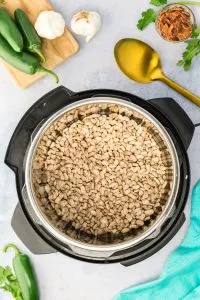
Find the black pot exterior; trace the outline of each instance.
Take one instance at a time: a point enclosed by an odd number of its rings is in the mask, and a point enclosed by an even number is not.
[[[189,118],[179,105],[171,98],[154,99],[147,101],[128,93],[112,90],[92,90],[75,93],[61,86],[47,94],[39,100],[28,110],[19,123],[12,137],[8,147],[5,159],[5,163],[15,172],[18,196],[23,213],[18,205],[14,214],[12,222],[13,228],[29,249],[36,254],[50,253],[58,251],[75,258],[90,262],[105,263],[120,262],[126,266],[136,263],[147,258],[155,253],[169,242],[177,232],[185,221],[184,210],[188,195],[190,183],[190,174],[187,150],[194,132],[194,128],[193,124]],[[161,122],[172,138],[178,154],[180,163],[180,182],[178,194],[176,201],[176,208],[172,217],[167,220],[160,232],[156,237],[145,241],[133,247],[121,252],[116,252],[106,260],[94,260],[89,257],[81,257],[46,233],[44,229],[35,222],[26,208],[22,194],[24,183],[23,166],[26,153],[32,135],[37,128],[39,123],[47,119],[57,111],[69,104],[87,98],[101,97],[117,97],[134,103],[142,107],[148,111]]]

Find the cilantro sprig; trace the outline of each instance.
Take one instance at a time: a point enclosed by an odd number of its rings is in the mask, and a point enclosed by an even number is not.
[[[149,9],[147,10],[143,12],[142,11],[142,16],[140,20],[138,21],[137,28],[140,30],[144,30],[150,23],[155,22],[156,18],[156,13],[153,9]]]
[[[196,27],[198,28],[194,28],[196,29],[194,31],[193,29],[192,38],[196,38],[200,37],[200,27]]]
[[[150,8],[143,12],[142,11],[141,17],[138,21],[137,26],[138,29],[142,31],[150,24],[155,22],[156,18],[156,11],[154,9]],[[167,0],[150,0],[150,4],[151,4],[155,6],[159,6],[167,4]]]
[[[161,6],[167,4],[167,0],[151,0],[150,3],[151,4],[155,6]]]
[[[192,64],[193,59],[198,55],[200,54],[200,28],[196,28],[193,33],[192,38],[194,38],[186,41],[184,42],[187,44],[186,49],[182,55],[182,59],[178,61],[177,66],[183,67],[185,71],[188,71],[190,68]]]
[[[0,266],[0,289],[1,289],[7,292],[10,292],[15,300],[23,300],[19,284],[10,267],[8,266],[4,267]]]

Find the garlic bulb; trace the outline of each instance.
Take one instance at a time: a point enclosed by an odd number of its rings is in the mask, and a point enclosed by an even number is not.
[[[100,14],[94,11],[82,11],[77,13],[73,16],[73,17],[71,21],[71,28],[73,32],[79,35],[81,35],[85,37],[86,42],[89,42],[96,34],[99,30],[101,26],[101,18]]]
[[[65,27],[65,21],[61,14],[54,11],[44,11],[40,13],[37,19],[35,24],[35,28],[39,36],[48,39],[54,39],[63,35]]]

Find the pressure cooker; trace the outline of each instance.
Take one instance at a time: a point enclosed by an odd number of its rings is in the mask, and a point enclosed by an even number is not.
[[[175,235],[184,223],[185,219],[184,209],[187,200],[190,183],[190,171],[187,150],[192,139],[195,127],[189,117],[179,105],[172,98],[161,98],[146,100],[125,92],[105,89],[89,90],[75,93],[64,87],[61,86],[45,95],[39,100],[25,113],[14,132],[8,147],[5,159],[7,166],[13,170],[15,174],[16,184],[19,201],[12,218],[12,226],[17,235],[32,252],[36,254],[41,254],[52,253],[57,251],[74,258],[89,262],[102,263],[110,263],[119,262],[126,266],[137,263],[149,257],[158,251],[168,243]],[[42,212],[36,203],[31,183],[31,168],[34,152],[42,135],[48,127],[60,116],[67,111],[74,108],[89,103],[113,103],[123,105],[141,113],[152,122],[163,136],[171,152],[173,163],[173,169],[174,175],[172,192],[169,200],[163,213],[147,231],[137,237],[118,243],[100,245],[88,244],[81,240],[74,239],[64,234],[55,227]]]

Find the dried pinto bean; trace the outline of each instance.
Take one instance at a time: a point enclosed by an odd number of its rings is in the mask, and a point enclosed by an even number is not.
[[[144,220],[149,220],[151,216],[162,212],[163,206],[160,201],[166,193],[166,187],[170,186],[168,178],[169,169],[165,159],[166,155],[170,155],[162,139],[158,140],[158,132],[154,133],[151,123],[138,113],[128,110],[116,105],[104,107],[105,114],[102,113],[103,109],[96,106],[89,105],[84,108],[67,113],[51,125],[42,138],[38,146],[33,166],[33,181],[36,195],[41,207],[50,203],[57,215],[62,218],[62,222],[70,223],[75,229],[98,235],[109,232],[114,233],[126,233],[132,229],[144,227]],[[160,148],[160,142],[166,154],[164,157]],[[81,118],[77,118],[81,113]]]

